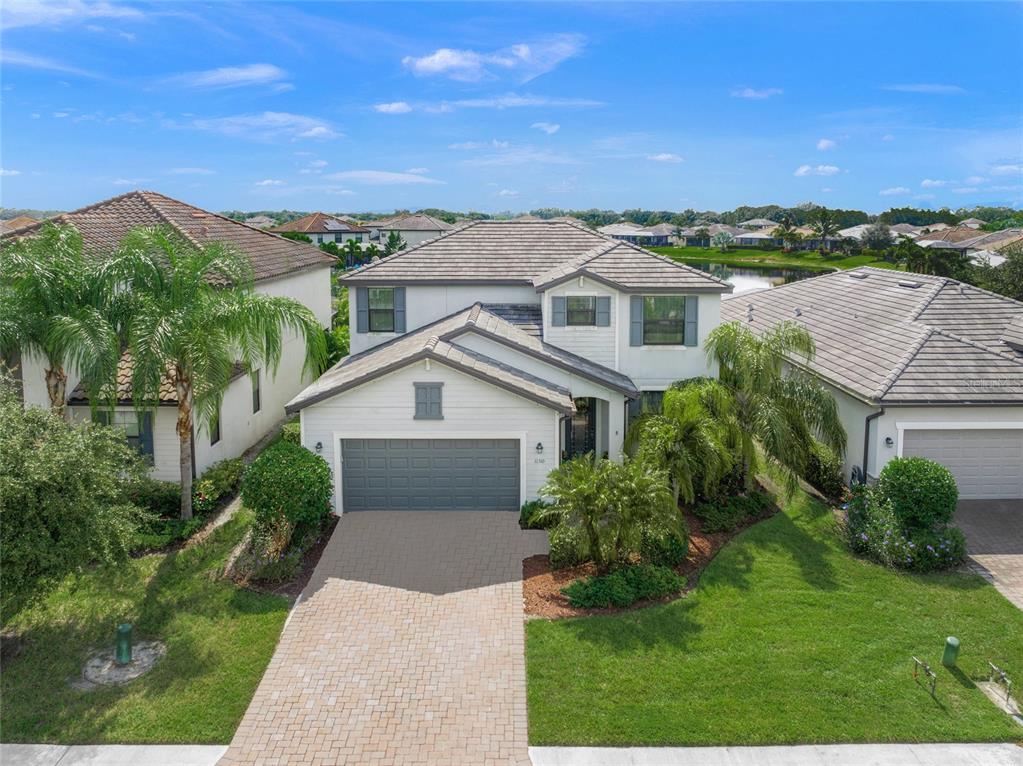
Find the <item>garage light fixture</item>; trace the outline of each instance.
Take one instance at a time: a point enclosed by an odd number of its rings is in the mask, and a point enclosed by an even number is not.
[[[537,453],[538,454],[542,454],[544,449],[542,443],[538,442],[536,445],[535,449]]]
[[[322,446],[323,448],[322,442],[317,442],[315,446],[315,451],[319,454],[322,450]]]

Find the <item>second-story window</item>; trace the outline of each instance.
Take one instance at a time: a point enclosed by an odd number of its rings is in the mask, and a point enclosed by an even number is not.
[[[597,300],[595,296],[567,296],[567,326],[592,326],[596,324],[596,302]]]
[[[646,296],[644,300],[643,313],[643,345],[682,345],[685,337],[685,298],[681,296]]]
[[[369,313],[369,332],[395,332],[394,301],[394,288],[374,288],[370,287],[368,291]]]

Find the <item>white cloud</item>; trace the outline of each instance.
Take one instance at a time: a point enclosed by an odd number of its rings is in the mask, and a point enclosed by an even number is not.
[[[318,118],[284,112],[267,112],[237,115],[225,117],[193,119],[187,126],[195,129],[219,133],[227,136],[267,141],[286,138],[297,139],[308,138],[329,139],[343,136],[326,122]]]
[[[561,126],[558,124],[546,122],[536,122],[531,125],[531,128],[539,130],[551,135],[559,131]]]
[[[374,110],[379,113],[388,114],[402,114],[411,112],[413,109],[406,101],[398,101],[394,102],[380,103],[374,105]]]
[[[116,186],[120,186],[137,187],[144,183],[148,182],[152,179],[146,178],[117,178],[112,183]]]
[[[87,3],[79,0],[5,0],[1,25],[3,29],[36,26],[57,26],[61,24],[87,19],[104,18],[141,18],[144,14],[139,9],[118,3],[98,2]]]
[[[731,97],[755,100],[764,100],[783,93],[783,89],[772,87],[759,89],[747,87],[733,89],[730,93]]]
[[[0,168],[0,177],[16,176],[21,174],[21,171],[13,169]]]
[[[922,200],[926,201],[935,199],[935,195],[930,193],[926,193],[924,194],[920,194],[914,195],[914,199],[918,200]]]
[[[491,153],[473,157],[464,161],[464,164],[481,167],[493,167],[527,165],[565,165],[578,164],[577,160],[568,156],[545,150],[541,150],[529,145],[510,145],[497,149]]]
[[[978,185],[984,183],[987,179],[981,176],[969,176],[963,180],[963,183],[970,186]]]
[[[837,143],[833,140],[825,138],[822,138],[817,141],[816,148],[820,151],[825,151],[833,149],[837,147]]]
[[[391,185],[414,184],[430,185],[443,184],[444,182],[436,179],[430,178],[420,174],[395,172],[375,170],[351,170],[330,174],[327,177],[333,180],[350,181],[372,185]]]
[[[198,167],[179,167],[177,168],[173,168],[167,172],[171,174],[176,175],[212,175],[215,171],[206,168]]]
[[[473,141],[453,143],[448,145],[448,148],[453,149],[470,151],[489,148],[498,149],[506,149],[510,147],[510,142],[493,139],[489,142],[477,142]]]
[[[603,106],[603,102],[582,98],[537,96],[529,94],[517,94],[512,92],[498,96],[482,98],[462,99],[429,104],[425,107],[426,111],[445,113],[461,108],[499,109],[528,107],[583,108]]]
[[[322,169],[328,165],[327,161],[320,159],[308,161],[305,167],[300,170],[300,173],[305,174],[318,174],[322,172]]]
[[[959,187],[952,190],[955,193],[960,194],[975,193],[979,191],[979,187],[969,186],[964,187]]]
[[[651,161],[663,163],[680,163],[685,160],[677,154],[664,152],[666,153],[660,153],[649,155],[645,158]]]
[[[287,73],[275,65],[264,63],[257,63],[240,66],[224,67],[207,70],[188,72],[164,79],[163,83],[171,86],[198,89],[225,89],[238,87],[275,85],[290,88],[289,84],[281,82],[287,78]]]
[[[0,51],[0,63],[6,66],[16,66],[46,71],[50,71],[92,78],[99,78],[95,73],[48,58],[5,48]]]
[[[882,142],[890,142],[895,140],[895,136],[891,134],[886,134],[881,137]]]
[[[937,188],[945,186],[952,182],[946,180],[936,179],[923,179],[920,184],[921,187],[926,188]]]
[[[519,192],[514,190],[508,189],[501,189],[497,194],[497,196],[502,197],[513,197],[518,196]]]
[[[822,193],[829,193],[833,191],[833,187],[822,187],[821,190]]]
[[[794,173],[796,177],[813,176],[832,176],[837,174],[841,171],[837,166],[821,164],[814,166],[805,164],[798,167]]]
[[[255,182],[255,186],[260,187],[276,187],[283,186],[287,183],[284,180],[268,178]]]
[[[420,77],[441,76],[457,81],[472,82],[497,79],[504,75],[509,75],[521,82],[526,82],[557,67],[560,63],[581,53],[585,44],[585,37],[577,34],[556,34],[527,43],[520,43],[491,52],[482,52],[469,49],[440,48],[429,54],[419,57],[407,56],[402,59],[402,64],[415,75]]]
[[[907,187],[899,186],[897,187],[891,187],[880,191],[878,195],[885,196],[895,196],[909,194],[911,190]]]
[[[415,168],[410,168],[405,172],[412,174],[420,175],[428,173],[430,169],[423,167],[413,167]]]
[[[1004,175],[1023,174],[1023,164],[1011,164],[1002,164],[992,167],[990,171],[993,175]]]
[[[966,93],[965,89],[958,85],[931,83],[916,83],[914,84],[896,84],[883,86],[884,90],[897,92],[938,95],[949,95]]]

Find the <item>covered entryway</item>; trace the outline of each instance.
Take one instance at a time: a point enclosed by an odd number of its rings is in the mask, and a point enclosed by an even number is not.
[[[424,510],[515,511],[520,507],[520,443],[518,439],[341,439],[342,511],[401,511]]]
[[[983,429],[927,430],[922,429],[904,431],[902,451],[903,456],[918,456],[934,460],[949,468],[957,482],[961,499],[1023,499],[1023,429]]]

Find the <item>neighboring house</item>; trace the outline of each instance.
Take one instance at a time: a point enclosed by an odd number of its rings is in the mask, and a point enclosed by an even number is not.
[[[763,231],[761,230],[771,231],[779,225],[777,222],[764,218],[754,218],[739,223],[738,226],[743,229],[753,231]]]
[[[750,234],[746,230],[725,224],[716,223],[698,224],[681,230],[681,244],[685,246],[709,246],[715,235],[724,232],[734,238],[739,235]],[[700,233],[705,230],[708,237],[701,237]]]
[[[407,246],[411,247],[436,238],[444,233],[455,229],[452,225],[434,217],[422,214],[413,214],[380,221],[370,222],[363,224],[372,231],[371,238],[379,242],[381,246],[386,242],[392,232],[396,232],[403,239]]]
[[[5,234],[40,222],[36,219],[29,216],[17,216],[17,217],[0,221],[0,234]]]
[[[244,220],[244,223],[252,227],[263,229],[269,228],[275,225],[275,220],[265,215],[257,215]]]
[[[864,476],[873,480],[888,461],[895,456],[923,456],[945,464],[956,477],[961,498],[1023,499],[1023,303],[945,278],[866,267],[829,274],[726,300],[722,304],[722,321],[738,321],[761,333],[783,320],[794,320],[808,329],[816,342],[816,356],[809,368],[833,391],[848,438],[844,466],[845,478]]]
[[[761,231],[746,231],[734,235],[731,244],[739,246],[781,246],[781,241],[773,236],[770,231],[759,230]]]
[[[611,237],[616,237],[633,233],[643,228],[640,224],[628,221],[622,221],[599,227],[595,230],[599,233]]]
[[[81,233],[86,250],[99,257],[114,250],[133,227],[167,225],[193,243],[224,242],[250,258],[257,293],[294,298],[308,307],[325,329],[331,325],[331,267],[336,260],[307,243],[295,242],[153,192],[135,191],[53,218],[55,225],[72,225]],[[305,344],[299,336],[285,331],[281,359],[276,375],[267,369],[248,371],[239,365],[224,397],[219,423],[212,433],[196,425],[193,429],[194,473],[199,476],[213,462],[238,456],[284,417],[284,405],[309,382],[309,376],[303,375]],[[130,440],[153,462],[153,477],[171,481],[179,480],[179,444],[176,432],[176,393],[169,380],[161,391],[159,407],[140,416],[132,407],[130,386],[131,360],[125,356],[118,373],[120,401],[112,413],[102,413],[100,417],[123,427]],[[26,405],[49,406],[42,359],[30,355],[22,360],[21,375]],[[90,410],[76,373],[70,371],[68,385],[71,418],[90,419]],[[35,229],[19,230],[18,236],[31,235]]]
[[[937,240],[926,241],[921,243],[924,247],[955,250],[966,254],[973,260],[979,262],[983,261],[994,266],[1001,265],[1007,259],[1000,253],[1004,248],[1023,241],[1023,228],[1013,228],[992,232],[980,233],[974,237],[953,242]]]
[[[668,223],[664,223],[643,227],[630,223],[628,224],[615,224],[598,229],[598,231],[617,240],[648,247],[655,246],[670,246],[675,239],[676,226]]]
[[[972,217],[965,220],[961,221],[959,225],[973,229],[979,229],[987,223],[981,219]]]
[[[316,212],[295,220],[270,228],[269,231],[276,233],[300,233],[309,236],[313,243],[317,245],[332,242],[340,245],[350,240],[362,243],[369,241],[371,230],[352,222],[320,212]]]
[[[289,403],[288,412],[301,412],[303,442],[334,467],[337,510],[446,508],[515,510],[526,499],[535,498],[548,473],[563,459],[591,452],[620,460],[627,423],[645,406],[658,406],[662,394],[675,379],[717,374],[704,349],[705,336],[719,323],[720,299],[732,286],[698,270],[569,222],[479,221],[351,272],[340,279],[350,290],[351,353]]]
[[[954,249],[955,244],[978,237],[978,230],[964,226],[955,226],[929,232],[921,235],[916,239],[917,243],[924,247],[947,247]]]

